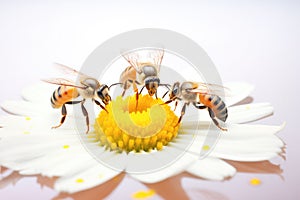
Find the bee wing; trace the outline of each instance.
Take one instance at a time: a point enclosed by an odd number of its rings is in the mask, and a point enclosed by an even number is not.
[[[208,94],[217,95],[223,97],[227,96],[225,97],[231,96],[231,90],[228,88],[221,85],[215,84],[206,83],[198,82],[199,83],[195,83],[199,86],[196,88],[192,89],[188,89],[189,92],[197,93]]]
[[[160,70],[161,63],[164,55],[164,49],[160,49],[158,50],[154,50],[149,52],[149,54],[148,54],[150,59],[152,59],[153,63],[157,69],[158,73]]]
[[[67,86],[69,86],[82,89],[86,89],[86,87],[81,85],[81,86],[75,84],[74,82],[67,79],[61,78],[53,78],[51,79],[43,79],[42,81],[52,84]]]
[[[85,78],[89,78],[89,76],[84,74],[84,73],[78,71],[72,68],[62,64],[58,63],[54,63],[54,67],[63,73],[67,75],[78,76],[80,77],[80,80]]]
[[[121,54],[128,63],[133,67],[134,67],[134,68],[139,74],[142,73],[142,70],[139,64],[139,60],[140,58],[138,53],[134,52],[130,52],[128,53],[123,53]]]

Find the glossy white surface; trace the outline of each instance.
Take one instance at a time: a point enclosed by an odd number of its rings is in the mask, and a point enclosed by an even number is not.
[[[298,1],[251,1],[244,3],[237,1],[183,1],[179,3],[172,1],[130,1],[114,1],[110,3],[94,1],[64,1],[39,2],[31,1],[1,1],[0,6],[0,58],[1,62],[0,101],[20,98],[21,89],[30,84],[34,83],[47,76],[52,62],[59,62],[72,66],[80,66],[91,51],[107,39],[119,33],[139,28],[160,28],[173,30],[186,35],[203,47],[217,67],[224,81],[237,81],[242,80],[255,84],[256,88],[253,94],[254,102],[271,102],[275,108],[275,115],[258,123],[280,125],[284,120],[288,124],[279,135],[287,143],[287,161],[282,164],[284,180],[276,175],[239,173],[230,180],[223,182],[214,182],[185,178],[182,185],[191,198],[196,199],[207,189],[222,194],[222,199],[296,199],[300,198],[298,187],[299,173],[299,137],[297,122],[299,113],[297,94],[300,90],[298,77],[299,69],[299,50],[300,42],[299,11],[300,5]],[[14,185],[10,184],[0,190],[0,199],[18,199],[25,196],[31,199],[49,199],[56,196],[56,192],[46,187],[41,190],[39,185],[35,183],[35,178],[23,178]],[[146,187],[130,179],[125,179],[113,193],[107,198],[115,198],[130,199],[133,192]],[[262,184],[256,187],[250,185],[249,180],[254,177],[261,178]]]

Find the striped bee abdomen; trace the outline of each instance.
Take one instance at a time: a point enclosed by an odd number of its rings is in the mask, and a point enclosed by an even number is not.
[[[76,88],[75,87],[63,86],[59,86],[53,93],[53,95],[51,97],[51,104],[53,108],[59,108],[64,104],[69,101],[70,101],[75,98],[79,96],[79,94]]]
[[[225,122],[228,116],[228,113],[227,108],[224,102],[219,96],[210,94],[199,94],[201,103],[210,108],[211,108],[217,118],[222,121]]]

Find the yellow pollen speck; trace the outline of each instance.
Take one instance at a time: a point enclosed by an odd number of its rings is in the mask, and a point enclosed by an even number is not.
[[[28,131],[24,131],[23,134],[30,134],[30,132]]]
[[[210,147],[209,145],[205,145],[201,148],[205,151],[207,151],[211,148]]]
[[[76,183],[83,183],[85,181],[83,179],[79,178],[77,180],[76,178]]]
[[[67,149],[71,146],[67,145],[64,145],[63,148],[65,149]]]
[[[148,95],[139,95],[138,106],[136,109],[136,96],[134,95],[126,98],[118,97],[105,107],[108,112],[102,110],[99,114],[94,125],[95,131],[89,134],[89,138],[93,138],[100,143],[100,146],[105,146],[106,148],[120,152],[124,151],[128,153],[132,151],[137,152],[143,151],[148,152],[155,149],[160,150],[175,138],[176,138],[180,124],[177,126],[178,118],[170,107],[169,105],[163,104],[165,102],[161,98],[156,99]]]
[[[147,191],[139,191],[133,194],[132,197],[137,199],[141,199],[150,197],[155,195],[155,191],[151,189]]]
[[[29,121],[30,119],[31,121],[31,118],[27,116],[26,118],[25,116],[25,120]]]
[[[260,185],[261,184],[261,180],[258,178],[253,178],[250,180],[250,184],[254,186]]]
[[[248,106],[246,106],[246,109],[249,110],[251,108],[248,104]]]

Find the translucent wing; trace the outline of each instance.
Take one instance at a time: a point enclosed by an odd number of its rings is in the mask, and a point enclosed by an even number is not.
[[[150,59],[152,59],[153,65],[154,63],[156,68],[157,66],[157,70],[159,73],[161,64],[164,54],[164,49],[160,49],[158,50],[153,50],[148,53],[150,54],[148,54]]]
[[[198,82],[194,84],[197,85],[197,88],[192,89],[188,89],[189,92],[197,93],[208,94],[212,94],[217,95],[222,97],[227,96],[225,97],[231,96],[231,90],[228,88],[221,85],[216,84],[212,84],[206,83]]]
[[[142,73],[142,70],[139,64],[139,60],[140,58],[138,53],[134,52],[130,52],[128,53],[122,53],[122,55],[127,62],[133,67],[134,67],[134,68],[139,74]]]
[[[67,75],[78,76],[81,78],[79,79],[87,78],[90,76],[84,74],[83,73],[76,70],[72,68],[62,64],[56,63],[54,63],[54,67],[63,73]]]
[[[50,79],[43,79],[42,81],[52,84],[67,86],[75,87],[78,88],[82,89],[86,89],[86,87],[84,86],[80,86],[75,84],[74,82],[67,79],[61,78],[54,78]]]

